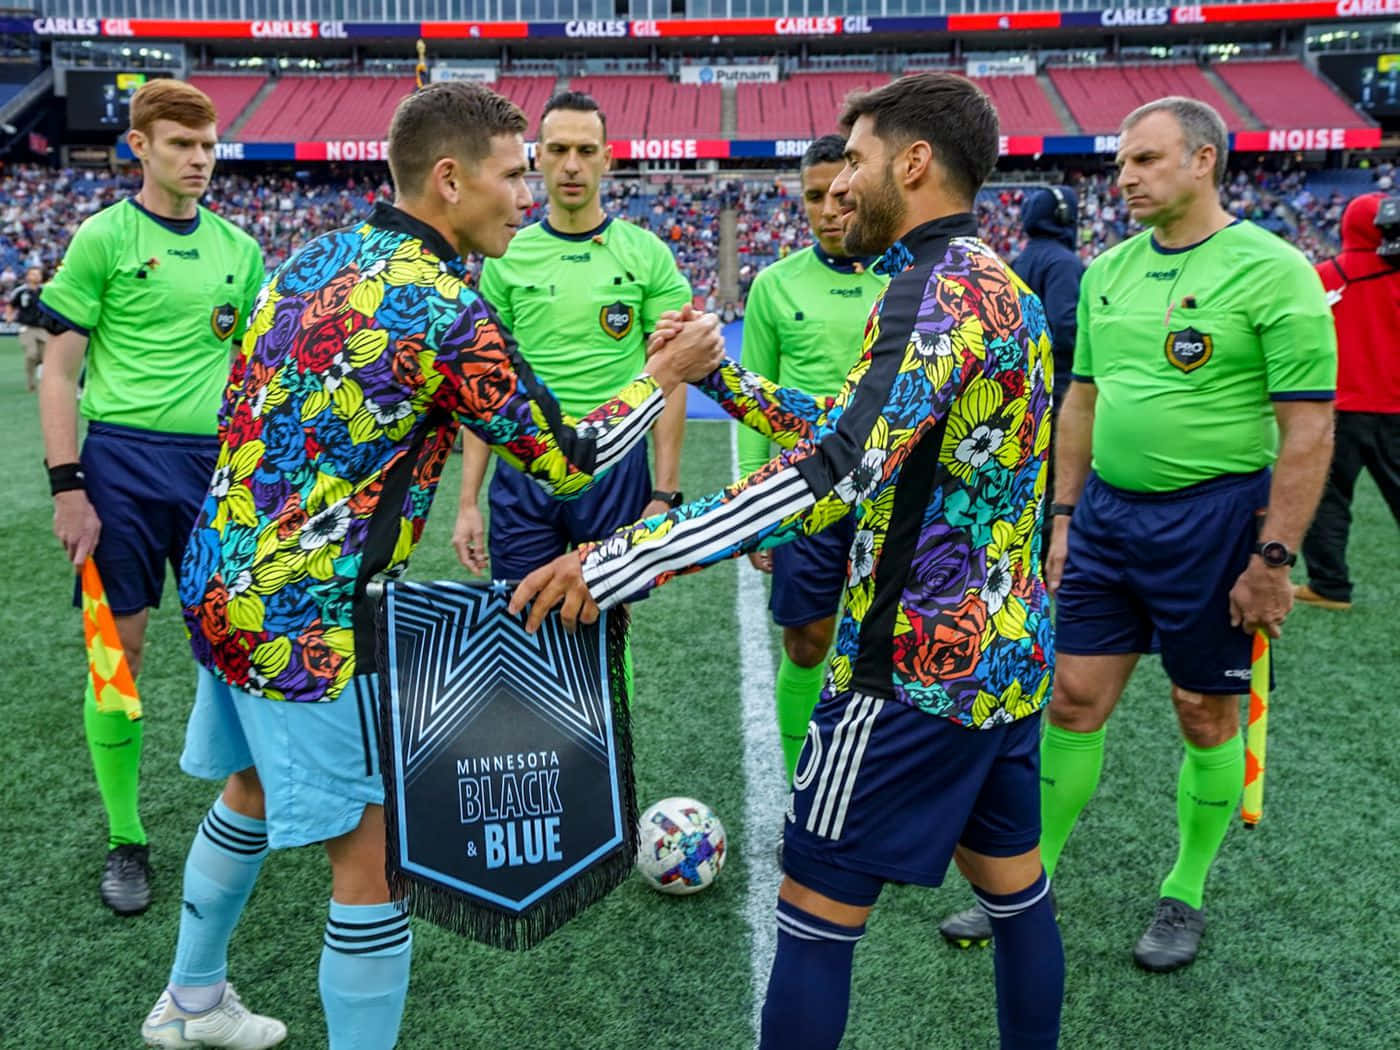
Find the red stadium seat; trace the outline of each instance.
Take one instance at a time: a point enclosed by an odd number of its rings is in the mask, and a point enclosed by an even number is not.
[[[1078,67],[1053,67],[1048,71],[1052,81],[1075,119],[1086,133],[1107,133],[1117,131],[1123,118],[1137,106],[1167,95],[1180,95],[1206,102],[1218,110],[1231,131],[1244,130],[1248,127],[1246,120],[1223,96],[1197,65],[1190,63],[1153,63],[1140,65],[1109,65]]]
[[[867,73],[821,73],[799,74],[776,84],[739,84],[736,97],[737,138],[808,138],[836,131],[836,124],[846,96],[854,91],[865,90],[888,83],[891,78],[886,74],[871,72]]]
[[[1036,76],[1030,75],[972,78],[989,96],[997,109],[1002,133],[1006,135],[1059,135],[1068,133]]]
[[[1344,127],[1372,126],[1373,121],[1352,107],[1330,86],[1296,59],[1250,61],[1235,60],[1216,64],[1213,68],[1267,126],[1271,128]]]
[[[189,78],[190,83],[206,93],[213,103],[218,116],[217,129],[221,137],[229,127],[243,112],[267,79],[261,74],[241,75],[196,75]]]

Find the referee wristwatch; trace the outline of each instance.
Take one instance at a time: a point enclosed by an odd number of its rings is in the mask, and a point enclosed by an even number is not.
[[[1253,553],[1259,555],[1266,565],[1271,568],[1286,568],[1295,565],[1297,561],[1297,554],[1280,541],[1273,540],[1254,544]]]
[[[671,491],[658,489],[654,489],[651,494],[651,500],[665,502],[668,507],[673,509],[681,506],[684,502],[683,493],[679,490]]]

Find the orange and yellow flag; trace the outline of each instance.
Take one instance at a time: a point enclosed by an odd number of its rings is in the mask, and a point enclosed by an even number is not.
[[[1241,813],[1245,828],[1256,827],[1262,818],[1263,789],[1266,764],[1267,727],[1270,696],[1270,645],[1268,633],[1261,629],[1254,636],[1253,643],[1245,759],[1246,767]]]
[[[98,711],[104,713],[124,712],[130,721],[142,718],[141,702],[124,651],[99,573],[93,559],[89,556],[81,569],[83,623],[90,674],[92,678]]]

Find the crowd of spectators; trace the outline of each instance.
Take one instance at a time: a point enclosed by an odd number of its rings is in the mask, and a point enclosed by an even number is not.
[[[691,178],[676,182],[647,183],[632,179],[613,179],[604,190],[604,210],[652,230],[669,245],[702,304],[718,305],[721,214],[726,207],[734,207],[738,286],[737,311],[756,272],[811,240],[796,185],[785,179],[716,182]],[[261,243],[269,271],[312,236],[351,222],[392,191],[385,179],[349,173],[316,179],[286,174],[218,174],[205,202],[248,232]],[[7,295],[29,266],[38,265],[51,275],[76,227],[90,214],[135,192],[136,184],[129,174],[18,165],[0,169],[0,295]],[[1349,194],[1324,189],[1314,194],[1301,170],[1272,171],[1260,168],[1232,172],[1222,192],[1228,211],[1274,230],[1316,261],[1336,252],[1340,217]],[[1071,174],[1068,178],[1080,198],[1080,252],[1086,262],[1131,233],[1133,228],[1110,174]],[[978,210],[984,238],[1006,258],[1019,254],[1023,240],[1019,224],[1021,187],[1000,183],[979,195]],[[1388,190],[1394,174],[1388,162],[1370,170],[1371,185]],[[541,193],[531,216],[538,219],[545,211]]]

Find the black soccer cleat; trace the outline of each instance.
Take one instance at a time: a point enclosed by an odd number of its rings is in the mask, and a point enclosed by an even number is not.
[[[1196,958],[1205,927],[1205,914],[1203,909],[1195,909],[1179,899],[1164,897],[1158,901],[1153,920],[1134,948],[1134,960],[1141,968],[1154,972],[1165,973],[1187,966]]]
[[[103,903],[118,915],[127,916],[139,914],[147,909],[151,901],[150,880],[149,849],[147,845],[124,844],[109,851],[100,885],[100,895]]]
[[[950,915],[939,925],[939,933],[951,944],[960,948],[985,947],[990,944],[993,936],[991,919],[978,904],[970,908]],[[1058,923],[1059,914],[1053,891],[1049,893],[1051,907]]]

